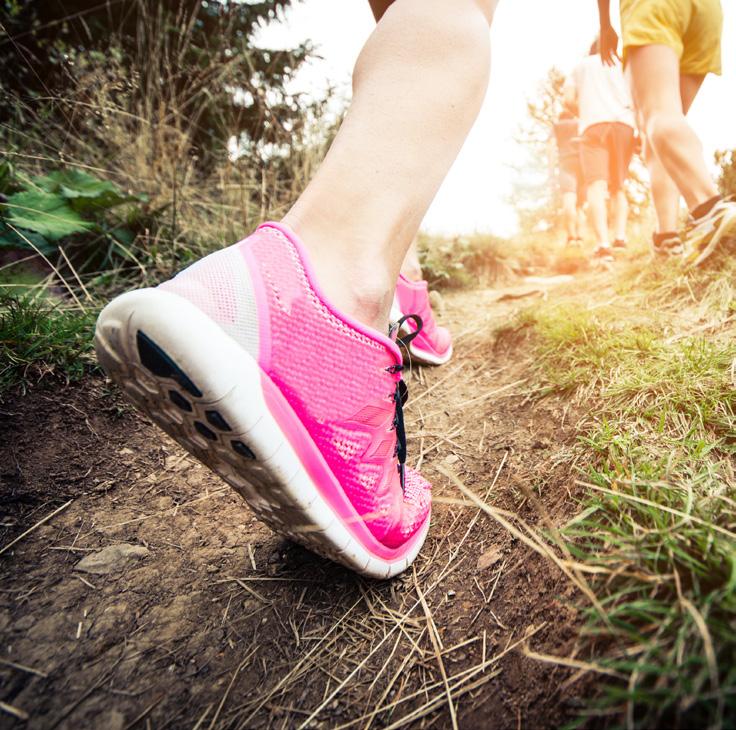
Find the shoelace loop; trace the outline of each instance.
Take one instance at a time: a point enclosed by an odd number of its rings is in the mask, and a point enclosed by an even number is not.
[[[396,382],[394,394],[395,412],[393,423],[397,438],[396,448],[394,456],[398,458],[397,468],[399,473],[402,492],[405,491],[405,465],[407,454],[406,436],[403,413],[403,408],[408,398],[408,388],[402,378]],[[395,326],[397,332],[407,320],[413,319],[416,325],[416,330],[397,340],[402,345],[406,347],[419,334],[423,325],[421,317],[415,314],[409,314],[401,317]],[[385,369],[393,374],[402,372],[404,368],[403,364],[396,364]]]
[[[396,331],[400,332],[401,327],[406,321],[413,320],[416,326],[416,330],[402,337],[397,337],[397,344],[406,348],[408,347],[412,340],[418,336],[424,325],[421,317],[417,314],[408,314],[401,317],[396,324]]]

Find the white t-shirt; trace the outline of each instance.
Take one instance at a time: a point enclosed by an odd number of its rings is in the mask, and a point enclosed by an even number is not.
[[[595,124],[607,122],[620,122],[636,128],[633,103],[620,65],[608,66],[602,62],[599,55],[588,55],[574,70],[568,83],[575,87],[578,104],[581,134],[589,127]]]

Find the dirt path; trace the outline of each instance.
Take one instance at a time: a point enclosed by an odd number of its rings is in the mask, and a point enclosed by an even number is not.
[[[539,524],[538,510],[529,501],[537,497],[557,524],[571,513],[573,420],[564,402],[528,403],[520,394],[525,352],[508,344],[494,348],[493,331],[529,300],[520,296],[547,284],[532,281],[507,292],[505,301],[490,289],[445,295],[445,319],[457,334],[457,357],[445,368],[411,372],[407,415],[410,457],[435,484],[434,526],[414,570],[387,584],[364,580],[279,538],[255,520],[235,493],[119,400],[100,378],[60,390],[46,386],[4,405],[0,414],[1,548],[60,507],[67,506],[0,556],[0,700],[0,727],[60,728],[238,728],[452,726],[471,728],[555,728],[573,715],[588,678],[565,684],[570,672],[524,656],[524,636],[533,652],[573,655],[580,621],[570,583],[547,561],[463,499],[448,472],[492,505]],[[81,572],[74,567],[85,557],[118,542],[145,548],[108,574]]]

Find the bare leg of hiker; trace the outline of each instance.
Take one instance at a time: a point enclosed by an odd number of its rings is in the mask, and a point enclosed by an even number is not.
[[[426,211],[461,146],[479,110],[489,78],[489,26],[496,0],[397,0],[383,12],[386,2],[375,2],[373,6],[380,21],[362,51],[355,67],[353,100],[343,124],[319,171],[284,220],[305,242],[321,286],[337,307],[368,325],[384,330],[401,263]]]
[[[400,273],[407,279],[416,282],[423,280],[423,275],[418,255],[418,247],[416,237],[412,241],[401,265]]]
[[[566,192],[562,194],[562,205],[568,242],[580,238],[578,225],[579,225],[577,202],[577,193],[573,192]]]
[[[680,191],[656,152],[653,144],[645,141],[645,160],[650,174],[652,194],[657,220],[657,233],[663,234],[677,231],[679,224],[679,209]],[[700,76],[682,75],[680,79],[680,101],[683,118],[688,112],[700,88],[704,77]],[[646,129],[646,118],[640,113],[641,123],[641,129]],[[631,76],[631,65],[628,69],[630,81],[634,85]]]
[[[643,120],[645,132],[657,159],[684,198],[690,210],[716,196],[718,191],[706,166],[701,143],[685,118],[685,114],[701,85],[703,76],[680,75],[678,56],[672,48],[660,44],[630,48],[628,62],[633,97],[639,113]],[[671,200],[667,199],[661,205],[664,215],[670,215]],[[659,179],[658,184],[661,191],[671,193]],[[659,224],[671,223],[669,218]]]
[[[628,216],[628,201],[624,190],[620,189],[612,196],[613,210],[613,227],[614,239],[617,241],[626,241],[627,236],[626,231]]]
[[[589,206],[589,215],[591,224],[596,238],[596,242],[599,247],[607,247],[609,244],[609,237],[607,207],[607,181],[603,180],[597,180],[589,184],[587,192],[587,198]]]
[[[645,159],[650,177],[651,190],[657,221],[657,233],[676,232],[679,225],[679,206],[680,194],[678,189],[650,143],[645,141]]]

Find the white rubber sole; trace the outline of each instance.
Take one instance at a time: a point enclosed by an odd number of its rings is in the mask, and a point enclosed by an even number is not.
[[[391,562],[371,552],[353,535],[318,489],[267,406],[262,383],[262,373],[255,360],[204,313],[182,297],[157,289],[143,289],[118,296],[100,313],[95,334],[95,347],[100,364],[133,402],[176,441],[230,484],[245,500],[258,517],[275,530],[319,554],[367,576],[384,579],[401,573],[412,563],[424,541],[430,523],[428,518],[402,557]]]
[[[418,364],[427,365],[435,365],[437,366],[445,364],[450,360],[453,354],[453,348],[451,344],[446,354],[440,357],[417,349],[414,347],[413,343],[409,343],[409,350],[411,359]]]

